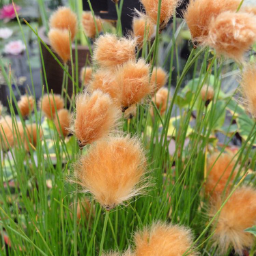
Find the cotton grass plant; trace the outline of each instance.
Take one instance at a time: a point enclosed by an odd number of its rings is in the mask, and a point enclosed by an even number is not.
[[[159,255],[231,255],[233,250],[240,255],[254,255],[255,245],[255,200],[255,128],[253,96],[253,77],[250,69],[243,64],[243,60],[253,59],[254,51],[246,52],[253,47],[255,26],[248,22],[242,32],[252,30],[249,37],[236,37],[236,25],[228,33],[231,44],[241,43],[247,46],[239,48],[239,55],[230,55],[230,47],[218,47],[227,43],[226,32],[218,36],[218,44],[212,44],[212,26],[217,26],[227,11],[239,25],[240,15],[254,21],[254,14],[245,14],[239,1],[231,8],[220,5],[226,1],[217,1],[219,5],[207,9],[207,16],[201,16],[204,0],[191,1],[185,15],[194,42],[199,42],[198,48],[192,46],[184,67],[174,64],[174,59],[179,60],[178,35],[185,23],[176,19],[174,10],[180,1],[143,0],[146,16],[155,26],[155,36],[149,40],[146,21],[143,40],[137,41],[135,33],[127,37],[120,36],[120,14],[117,23],[117,34],[92,35],[94,44],[90,66],[86,62],[80,76],[71,70],[67,70],[67,61],[74,59],[70,48],[74,31],[82,26],[75,26],[64,19],[71,17],[73,21],[77,20],[69,9],[60,9],[51,18],[49,37],[56,32],[62,34],[65,39],[62,44],[57,43],[60,38],[52,36],[52,48],[47,48],[54,57],[59,55],[63,62],[57,61],[55,65],[61,65],[65,79],[71,79],[76,93],[70,97],[66,94],[56,95],[48,90],[47,77],[42,53],[42,73],[46,82],[42,90],[42,98],[36,106],[34,90],[21,99],[22,104],[16,100],[12,87],[14,81],[12,72],[8,72],[0,59],[1,68],[10,92],[9,98],[10,114],[0,118],[1,175],[1,203],[0,208],[1,226],[1,255]],[[224,92],[222,80],[234,70],[242,73],[242,93],[237,97],[237,91],[228,94]],[[247,130],[243,130],[240,148],[231,154],[229,145],[236,135],[232,128],[233,123],[241,124],[241,119],[252,125]],[[165,58],[169,61],[162,67],[161,44],[165,27],[171,34],[171,46]],[[38,38],[40,53],[45,46],[34,28],[27,24]],[[216,135],[220,130],[227,135],[222,143],[218,143]],[[223,114],[228,110],[231,117],[224,130]],[[69,14],[61,18],[61,23],[56,23],[57,14],[63,11]],[[241,98],[247,105],[252,117],[240,105]],[[84,31],[84,36],[87,40],[89,34]],[[230,61],[229,56],[240,62]],[[167,23],[173,16],[173,24]],[[175,90],[171,89],[171,84],[175,84]],[[121,10],[116,4],[119,15]],[[93,20],[99,19],[92,14]],[[195,35],[192,28],[197,28]],[[80,79],[83,85],[78,86]],[[63,91],[66,85],[64,80]]]

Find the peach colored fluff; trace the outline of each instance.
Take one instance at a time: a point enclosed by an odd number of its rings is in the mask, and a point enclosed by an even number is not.
[[[41,99],[38,104],[41,109],[47,118],[52,119],[54,119],[55,115],[56,112],[61,109],[64,108],[64,102],[63,98],[59,95],[53,94],[45,94]]]
[[[117,136],[115,137],[110,137],[96,141],[96,143],[91,146],[86,155],[82,156],[75,169],[75,172],[79,183],[85,191],[89,191],[100,204],[107,210],[109,210],[122,203],[139,194],[142,188],[140,184],[145,173],[146,163],[146,158],[141,144],[137,138],[134,138]]]
[[[161,1],[160,14],[160,27],[162,28],[166,27],[165,26],[168,22],[175,12],[177,6],[179,2],[179,0],[163,0]],[[144,7],[146,11],[147,16],[151,19],[154,24],[157,24],[158,14],[158,10],[159,0],[140,0]]]
[[[136,245],[135,254],[137,256],[180,256],[185,255],[192,256],[197,255],[191,248],[193,241],[192,235],[190,230],[182,226],[175,225],[158,222],[149,227],[145,228],[141,231],[135,233],[135,247]]]
[[[250,49],[254,42],[256,42],[256,18],[253,14],[247,13],[241,13],[225,12],[220,14],[217,18],[212,20],[209,27],[209,34],[206,44],[215,49],[217,54],[226,56],[231,58],[237,61],[242,61],[244,53]]]
[[[216,17],[223,12],[228,11],[235,11],[239,8],[240,0],[191,0],[184,15],[186,21],[192,36],[193,40],[200,43],[204,38],[208,36],[209,30],[209,26],[212,19]]]
[[[244,104],[253,117],[256,117],[256,65],[247,65],[244,70],[242,74],[241,87],[242,93],[244,98],[245,104]]]
[[[109,68],[124,64],[126,62],[130,60],[135,60],[135,51],[136,41],[132,39],[124,38],[118,38],[117,36],[110,34],[106,34],[101,36],[96,40],[95,44],[95,48],[93,56],[94,61],[96,61],[100,66],[104,67]]]
[[[50,30],[48,34],[50,44],[53,49],[59,56],[63,61],[65,64],[70,58],[70,46],[69,31],[67,30],[54,29],[50,29]]]
[[[26,117],[33,111],[34,107],[34,98],[32,96],[24,95],[23,95],[18,102],[18,107],[20,110],[22,116],[25,117]]]
[[[76,15],[70,8],[66,7],[59,7],[56,12],[54,12],[50,18],[49,24],[50,28],[50,29],[54,28],[62,30],[66,30],[70,31],[72,41],[74,40],[77,30],[77,17]]]
[[[243,187],[237,189],[229,199],[221,211],[219,216],[217,216],[212,225],[213,236],[212,238],[216,246],[217,245],[220,252],[220,255],[224,255],[228,250],[231,245],[234,248],[237,254],[243,255],[243,250],[250,247],[254,244],[255,238],[251,233],[245,232],[245,229],[252,227],[256,224],[256,193],[255,189],[248,187]],[[219,198],[215,204],[211,206],[210,212],[210,216],[214,216],[222,205],[223,201]]]
[[[86,86],[88,85],[92,78],[92,68],[90,67],[83,67],[80,72],[80,80],[83,85]]]
[[[95,21],[94,23],[94,19],[92,14],[89,10],[88,12],[83,12],[82,17],[82,23],[86,36],[90,38],[95,38],[96,34],[97,36],[97,32],[98,31],[99,34],[102,30],[102,20],[98,17],[95,16]],[[97,29],[96,31],[96,27],[97,26]],[[96,22],[96,25],[95,27],[95,24]]]
[[[151,76],[151,84],[153,85],[154,89],[152,93],[152,94],[156,93],[159,89],[165,85],[167,81],[168,75],[164,69],[160,67],[154,67]]]
[[[234,160],[232,155],[226,153],[222,153],[220,156],[219,153],[215,153],[210,156],[210,157],[208,161],[207,168],[208,174],[207,179],[205,185],[205,190],[206,194],[210,195],[211,199],[216,199],[216,197],[222,195],[222,194],[226,188],[226,195],[230,190],[230,188],[233,181],[237,174],[237,170],[233,168],[235,168],[235,160]]]
[[[106,94],[99,90],[95,90],[91,96],[85,92],[85,93],[78,95],[76,99],[76,116],[74,122],[74,133],[78,140],[81,148],[87,144],[90,144],[95,141],[101,138],[106,136],[116,127],[118,119],[121,117],[121,111],[117,108],[108,94]]]
[[[55,117],[54,122],[57,130],[60,135],[66,137],[69,133],[71,122],[71,116],[68,110],[66,109],[60,109]]]

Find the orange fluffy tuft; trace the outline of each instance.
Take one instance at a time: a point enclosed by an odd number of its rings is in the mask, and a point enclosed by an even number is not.
[[[48,34],[50,44],[53,49],[59,56],[63,61],[65,64],[70,58],[70,47],[69,32],[68,30],[64,30],[56,29],[52,28],[54,29],[50,29],[50,31]]]
[[[116,75],[113,71],[100,69],[94,74],[93,79],[89,86],[89,90],[91,91],[99,89],[100,90],[110,95],[114,102],[115,103],[119,106],[121,105],[122,90],[119,83],[118,83]]]
[[[149,41],[153,35],[155,30],[154,25],[145,15],[141,15],[140,17],[134,17],[132,26],[133,28],[133,35],[136,39],[137,45],[142,48],[144,41]]]
[[[99,34],[102,30],[102,20],[98,17],[95,16],[95,22],[92,14],[89,10],[88,12],[83,12],[82,18],[82,22],[85,33],[89,38],[95,38],[96,34],[97,36],[97,30],[98,32]],[[96,27],[95,25],[96,22]],[[97,29],[96,28],[97,25]]]
[[[135,51],[136,41],[131,39],[123,38],[118,38],[114,35],[109,34],[105,34],[105,35],[100,36],[95,43],[95,48],[93,56],[93,58],[100,66],[105,67],[114,67],[118,65],[121,65],[126,62],[130,60],[135,60]]]
[[[233,158],[232,155],[226,154],[228,153],[222,153],[219,157],[219,153],[214,153],[216,154],[211,155],[208,161],[207,168],[208,174],[205,186],[205,190],[206,194],[210,195],[212,199],[216,199],[217,196],[222,195],[225,189],[226,195],[230,190],[231,184],[235,178],[237,174],[237,170],[233,168],[235,168],[235,161],[231,158]]]
[[[95,90],[90,97],[87,93],[78,95],[76,101],[76,117],[74,121],[74,132],[79,142],[80,147],[82,147],[108,135],[115,127],[119,118],[121,117],[121,111],[117,108],[108,94],[104,94],[101,90]]]
[[[77,221],[79,222],[81,220],[87,220],[87,221],[94,216],[95,212],[93,206],[92,206],[90,201],[86,198],[83,198],[83,200],[78,202],[77,207]]]
[[[149,81],[149,65],[145,63],[144,59],[139,59],[138,62],[130,61],[126,63],[118,70],[117,77],[118,84],[121,85],[122,91],[121,105],[124,110],[133,104],[140,102],[143,98],[152,92],[153,88],[152,84]]]
[[[179,0],[163,0],[161,1],[160,14],[160,27],[163,28],[165,27],[168,22],[175,12],[175,10],[179,2]],[[147,16],[151,19],[154,24],[157,24],[158,14],[158,8],[159,0],[140,0],[144,7],[146,11]]]
[[[66,137],[69,133],[70,126],[71,122],[71,116],[68,110],[66,109],[60,109],[55,117],[54,122],[57,130],[60,135]]]
[[[46,116],[46,117],[50,119],[54,119],[55,117],[55,113],[59,110],[63,108],[64,108],[64,102],[63,98],[59,95],[53,94],[54,95],[49,94],[49,95],[47,94],[43,96],[39,102],[39,108],[41,108],[41,109]]]
[[[34,98],[32,96],[24,95],[23,95],[18,102],[18,107],[20,110],[22,116],[25,117],[26,117],[33,111],[34,107]]]
[[[31,124],[26,126],[26,130],[25,131],[27,135],[27,139],[25,136],[25,148],[28,152],[29,150],[29,146],[30,146],[34,149],[36,147],[38,139],[37,135],[37,131],[39,128],[39,139],[41,139],[43,135],[43,132],[41,128],[37,127],[37,124]]]
[[[167,88],[162,88],[160,89],[159,89],[155,95],[154,97],[153,95],[152,101],[154,102],[160,113],[162,115],[164,114],[167,108],[168,100],[168,94],[169,92]],[[153,110],[153,107],[152,105],[151,112],[152,117],[154,112]]]
[[[212,19],[216,17],[223,12],[228,11],[236,11],[240,4],[241,0],[191,0],[184,15],[186,21],[192,36],[193,40],[200,43],[204,38],[208,36],[209,30],[209,26]]]
[[[158,222],[153,224],[150,228],[145,228],[142,231],[135,233],[135,245],[136,247],[135,252],[136,256],[155,256],[159,255],[164,256],[179,256],[186,255],[193,256],[197,254],[191,250],[191,248],[193,241],[192,235],[190,230],[182,226],[167,224]]]
[[[59,7],[56,12],[54,12],[50,18],[50,20],[49,25],[51,29],[54,28],[62,30],[66,30],[70,31],[72,41],[74,40],[77,30],[77,19],[76,15],[70,8],[66,7]]]
[[[91,67],[86,67],[85,69],[85,67],[81,69],[80,74],[80,80],[83,85],[86,86],[88,85],[92,78],[92,71],[93,71]]]
[[[152,91],[153,95],[155,93],[162,87],[166,84],[168,76],[164,69],[160,67],[154,67],[151,76],[151,83],[154,88],[153,93]]]
[[[128,109],[125,110],[124,114],[124,118],[127,119],[131,119],[136,116],[137,111],[137,107],[136,104],[131,105]]]
[[[215,49],[217,54],[232,58],[237,61],[241,61],[245,52],[250,49],[250,48],[256,40],[256,18],[253,14],[245,13],[241,13],[225,12],[221,14],[216,18],[212,20],[209,29],[209,34],[206,44]]]
[[[21,122],[16,122],[18,123],[13,124],[12,119],[10,116],[6,116],[5,118],[0,119],[0,147],[3,151],[7,151],[11,148],[15,146],[17,143],[17,137],[23,138],[23,127]]]
[[[138,139],[134,138],[117,136],[118,137],[111,137],[98,141],[88,150],[86,155],[82,156],[75,169],[75,172],[79,183],[85,190],[89,191],[102,206],[107,210],[109,210],[137,195],[140,194],[142,188],[141,183],[145,173],[146,163],[146,158],[141,144]]]
[[[203,101],[211,101],[214,97],[214,91],[213,87],[207,85],[203,85],[202,89],[201,90],[201,97]]]
[[[256,15],[256,6],[246,6],[242,8],[241,11],[250,13]]]
[[[249,65],[245,67],[244,71],[243,71],[241,84],[243,97],[245,98],[245,102],[246,107],[253,117],[256,117],[256,73],[256,66],[254,65]]]
[[[249,248],[253,245],[255,240],[254,235],[244,231],[246,229],[256,225],[256,192],[253,188],[247,187],[243,187],[236,190],[226,203],[221,211],[219,216],[217,216],[213,223],[213,236],[212,238],[216,246],[217,244],[220,252],[219,256],[220,255],[224,255],[232,245],[238,255],[243,255],[243,249]],[[219,198],[219,200],[211,207],[210,212],[210,216],[214,216],[222,205],[223,201]]]

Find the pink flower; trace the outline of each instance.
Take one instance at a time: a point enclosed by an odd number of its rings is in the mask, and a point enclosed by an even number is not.
[[[7,20],[15,18],[15,12],[14,8],[12,4],[8,4],[10,5],[6,5],[1,9],[0,10],[0,19],[7,19]],[[20,12],[21,7],[17,5],[15,5],[15,8],[18,14],[19,10]]]
[[[26,48],[24,44],[21,40],[16,40],[18,41],[13,41],[9,42],[6,46],[5,44],[4,52],[7,54],[18,55],[23,52]]]

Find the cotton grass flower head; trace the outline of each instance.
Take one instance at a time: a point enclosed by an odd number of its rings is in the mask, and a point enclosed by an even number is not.
[[[151,227],[147,227],[140,231],[135,233],[135,247],[136,245],[135,254],[137,256],[178,256],[187,255],[192,256],[197,255],[193,250],[192,246],[193,238],[190,230],[182,226],[167,224],[159,222],[155,222],[157,223],[153,223]]]
[[[85,222],[86,221],[88,221],[94,216],[95,212],[93,206],[89,200],[90,199],[84,198],[80,201],[78,201],[77,208],[77,221],[79,222],[81,220]]]
[[[106,94],[99,90],[96,90],[90,95],[86,92],[77,96],[76,101],[76,115],[74,121],[74,133],[78,140],[80,147],[90,144],[99,139],[108,135],[117,126],[119,118],[121,117],[121,112],[116,106],[110,96]]]
[[[231,185],[235,178],[237,174],[237,170],[235,167],[236,162],[234,160],[232,155],[227,153],[222,153],[220,156],[220,153],[213,153],[209,158],[207,166],[207,173],[208,171],[207,179],[205,185],[205,191],[207,195],[210,195],[211,199],[215,200],[218,196],[222,195],[225,190],[225,194],[226,194],[230,191]]]
[[[155,31],[155,27],[151,20],[147,18],[148,17],[142,14],[138,17],[134,17],[133,20],[132,26],[133,30],[133,35],[136,39],[137,45],[140,47],[142,47],[145,39],[145,41],[149,41],[152,37]]]
[[[225,57],[229,57],[237,61],[242,61],[244,53],[250,49],[254,42],[256,42],[256,18],[253,14],[238,12],[240,13],[229,12],[225,12],[221,14],[216,18],[212,20],[209,27],[209,34],[206,44],[215,49],[216,53],[219,55],[224,55]]]
[[[205,101],[212,101],[214,97],[214,92],[215,94],[213,87],[205,84],[204,86],[203,84],[203,86],[200,93],[201,95],[202,100]]]
[[[256,6],[255,5],[253,6],[244,6],[241,10],[241,11],[250,13],[254,15],[256,15]]]
[[[66,137],[69,133],[71,122],[71,116],[68,110],[66,109],[60,109],[55,116],[54,122],[57,130],[60,135]]]
[[[100,90],[110,95],[112,99],[117,106],[121,106],[122,89],[120,84],[117,79],[116,72],[116,71],[111,70],[99,69],[95,74],[94,72],[93,78],[90,84],[88,89],[89,91]]]
[[[231,11],[235,12],[238,8],[240,4],[241,0],[191,0],[184,15],[184,17],[191,33],[193,41],[200,43],[205,40],[208,35],[209,31],[209,27],[211,20],[215,18],[223,12],[227,11]]]
[[[218,245],[218,247],[220,254],[218,255],[223,255],[227,252],[230,247],[233,247],[236,253],[243,256],[243,251],[244,249],[252,247],[255,241],[254,235],[244,231],[246,229],[251,227],[256,224],[256,193],[255,189],[248,187],[243,187],[237,189],[229,199],[220,212],[219,216],[217,216],[212,225],[213,237],[214,245]],[[220,197],[219,200],[211,207],[210,212],[210,216],[214,216],[222,205],[223,201]]]
[[[92,78],[92,68],[90,67],[83,67],[80,72],[80,80],[83,85],[86,86],[88,85]]]
[[[124,114],[124,118],[127,119],[131,119],[136,116],[137,111],[137,107],[136,104],[131,105],[128,109],[125,110]]]
[[[253,117],[256,117],[256,89],[255,91],[256,85],[256,67],[255,63],[254,65],[250,64],[252,65],[247,65],[244,69],[243,73],[242,74],[241,86],[242,96],[243,94],[245,104],[244,104]]]
[[[55,29],[50,29],[48,35],[50,43],[51,46],[56,53],[57,53],[64,63],[68,63],[67,62],[70,58],[71,54],[70,53],[70,40],[69,31],[66,29],[59,29],[53,28]]]
[[[162,88],[157,91],[157,93],[152,98],[153,104],[154,102],[159,111],[162,116],[165,112],[167,108],[168,100],[168,96],[169,92],[167,88]],[[153,105],[151,108],[151,115],[153,116],[154,111],[153,110]]]
[[[66,30],[70,31],[71,36],[71,40],[73,41],[75,37],[77,30],[77,17],[76,15],[70,8],[66,7],[59,7],[56,12],[54,12],[50,18],[49,25],[51,29],[54,28],[62,30]]]
[[[106,35],[102,35],[96,40],[95,45],[95,47],[93,57],[94,61],[95,61],[101,66],[107,68],[112,68],[118,65],[121,65],[130,60],[135,60],[135,52],[136,42],[134,39],[126,38],[118,38],[117,36],[110,34],[104,34]]]
[[[17,122],[13,123],[13,121],[11,117],[10,116],[6,116],[6,117],[0,119],[0,147],[3,151],[7,151],[11,148],[15,146],[17,143],[17,137],[23,138],[23,128],[21,122]]]
[[[59,95],[53,94],[45,94],[41,99],[38,104],[39,104],[39,109],[40,107],[43,113],[44,113],[46,117],[50,119],[54,119],[57,111],[64,108],[64,102],[63,98]]]
[[[102,20],[98,17],[95,16],[94,19],[92,13],[89,11],[85,12],[83,12],[82,17],[82,23],[86,36],[90,38],[95,38],[97,34],[97,31],[99,34],[102,30]],[[94,20],[95,18],[95,22]],[[96,22],[96,26],[95,24]],[[96,27],[97,25],[97,29]]]
[[[97,141],[91,146],[86,155],[82,156],[75,168],[75,173],[77,178],[77,182],[82,186],[83,190],[91,193],[94,197],[106,210],[110,210],[137,195],[141,193],[143,188],[146,186],[144,180],[146,169],[146,159],[144,151],[140,142],[137,138],[132,138],[128,136],[124,137],[120,136],[115,137],[110,137]]]
[[[122,92],[121,105],[123,110],[125,110],[131,105],[139,102],[153,91],[153,87],[151,83],[149,83],[149,66],[143,59],[139,59],[137,62],[133,61],[128,62],[118,69],[117,76],[118,82],[121,87]]]
[[[151,83],[154,88],[153,93],[152,91],[153,95],[155,93],[162,87],[166,84],[168,77],[168,75],[164,69],[160,67],[154,67],[152,71],[151,78]]]
[[[26,117],[33,111],[34,107],[34,103],[35,101],[33,97],[32,96],[24,95],[23,95],[18,102],[18,107],[20,111],[22,116],[25,117]]]
[[[165,27],[168,22],[175,12],[177,6],[179,2],[179,0],[163,0],[161,1],[160,14],[160,27],[163,28]],[[140,0],[144,7],[146,11],[147,16],[151,19],[154,24],[157,24],[158,14],[158,10],[159,0]]]
[[[38,142],[38,138],[40,142],[40,138],[41,139],[43,135],[43,131],[42,130],[36,123],[32,124],[26,125],[25,130],[26,135],[24,136],[25,142],[25,147],[26,151],[29,151],[29,149],[31,146],[34,150],[36,147]],[[38,137],[37,135],[38,132]]]

